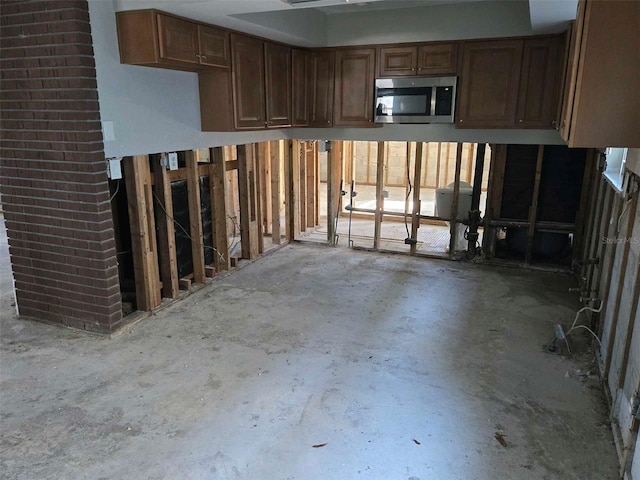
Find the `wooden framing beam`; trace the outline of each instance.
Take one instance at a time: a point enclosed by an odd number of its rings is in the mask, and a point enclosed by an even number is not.
[[[597,172],[597,181],[598,185],[595,200],[592,217],[589,230],[590,236],[589,240],[586,244],[586,249],[584,259],[586,262],[581,273],[581,279],[583,279],[584,289],[588,297],[590,294],[590,274],[593,266],[590,261],[595,257],[598,244],[598,237],[600,230],[600,225],[603,220],[603,216],[606,194],[606,182],[602,177],[601,173]]]
[[[531,206],[529,208],[529,212],[528,219],[529,225],[527,233],[527,244],[525,256],[525,265],[529,265],[531,261],[535,231],[535,224],[537,216],[538,202],[539,196],[544,155],[544,145],[539,145],[538,150],[534,182],[534,187]]]
[[[280,222],[281,210],[281,199],[280,176],[281,154],[280,141],[271,141],[269,148],[270,174],[271,209],[271,223],[272,243],[278,245],[281,243],[281,226]]]
[[[457,232],[459,199],[461,167],[463,152],[463,143],[458,143],[457,146],[455,171],[453,196],[451,209],[450,228],[450,232],[449,255],[452,256],[454,252],[457,238]],[[447,152],[449,152],[449,144],[447,144]],[[447,167],[449,162],[447,154]]]
[[[252,151],[254,158],[255,197],[256,211],[257,237],[258,256],[264,252],[264,230],[263,211],[265,203],[262,197],[262,184],[263,180],[262,175],[262,165],[265,161],[265,159],[261,154],[262,152],[260,148],[261,144],[257,143],[258,144],[253,144]]]
[[[307,208],[306,215],[306,227],[311,228],[315,227],[317,225],[316,212],[317,197],[318,193],[316,186],[316,174],[317,142],[313,142],[307,152],[305,162],[306,160],[306,180],[306,187],[307,199],[306,204]]]
[[[255,157],[255,144],[237,145],[238,167],[238,187],[240,211],[241,247],[242,259],[254,259],[258,257],[259,253],[259,211],[256,172]]]
[[[192,150],[185,152],[187,175],[188,203],[189,209],[190,231],[192,249],[193,269],[193,278],[196,283],[204,284],[206,280],[204,253],[204,248],[200,193],[199,174],[195,152]]]
[[[300,229],[299,194],[300,190],[299,185],[300,179],[299,162],[300,142],[296,140],[291,140],[287,142],[285,162],[285,198],[286,220],[286,235],[289,242],[293,241],[300,235]]]
[[[299,143],[298,159],[299,181],[298,185],[299,187],[299,219],[301,232],[305,231],[307,227],[307,189],[306,172],[307,164],[306,160],[307,152],[307,142],[303,141]]]
[[[262,218],[262,229],[263,235],[271,234],[273,210],[271,206],[272,197],[271,192],[271,153],[270,155],[271,142],[261,142],[258,147],[259,151],[260,191]]]
[[[385,160],[387,152],[387,142],[378,141],[377,158],[376,183],[376,210],[374,220],[374,232],[373,249],[379,249],[381,232],[381,228],[384,206],[384,199],[383,195],[384,183]]]
[[[629,263],[630,241],[633,231],[635,217],[638,204],[638,192],[635,192],[632,202],[628,210],[627,224],[623,237],[626,241],[624,243],[620,273],[618,280],[614,304],[606,307],[613,308],[612,320],[610,330],[609,341],[607,345],[603,378],[608,379],[609,372],[611,367],[613,348],[614,348],[622,295],[625,288],[625,280],[628,263]],[[638,282],[638,273],[636,273],[635,296],[634,301],[636,309],[637,307],[637,302],[640,292]],[[635,312],[629,322],[631,325]],[[632,332],[628,332],[629,337]]]
[[[224,151],[222,147],[210,148],[211,163],[209,164],[210,194],[212,204],[211,209],[212,214],[213,236],[214,249],[218,252],[214,252],[214,265],[218,271],[226,270],[230,270],[227,223],[226,204],[226,173],[224,155]]]
[[[295,215],[294,213],[295,193],[293,174],[293,153],[294,146],[292,140],[286,140],[284,143],[283,157],[284,155],[284,186],[285,208],[285,234],[287,242],[291,242],[295,240]]]
[[[420,212],[421,202],[420,198],[421,194],[420,177],[421,179],[423,144],[422,142],[417,142],[416,146],[414,172],[414,179],[413,202],[412,216],[411,239],[417,242],[417,236],[420,225]],[[415,243],[410,246],[410,253],[414,255],[417,251],[417,244]],[[407,155],[410,155],[410,142],[408,142],[408,148]]]
[[[176,246],[175,241],[175,227],[173,217],[173,206],[171,184],[166,168],[160,162],[160,156],[153,156],[152,163],[154,182],[155,200],[158,208],[154,208],[157,232],[157,240],[160,274],[162,285],[162,297],[175,299],[179,293]]]
[[[341,141],[332,141],[331,146],[327,158],[327,206],[328,238],[329,245],[335,245],[336,235],[335,221],[339,213],[338,208],[340,201],[340,186],[342,178],[343,154],[343,145]]]
[[[161,296],[156,245],[155,224],[154,220],[150,170],[148,156],[134,156],[124,161],[124,173],[127,192],[127,199],[130,222],[136,294],[136,303],[138,310],[149,311],[161,304]]]
[[[606,246],[601,240],[601,239],[609,224],[611,217],[615,198],[615,194],[612,188],[608,186],[607,182],[603,180],[606,184],[605,187],[606,191],[604,196],[605,204],[601,215],[601,219],[598,225],[597,235],[593,239],[594,244],[593,255],[594,258],[598,258],[598,264],[594,263],[590,265],[588,284],[588,288],[589,296],[595,296],[598,294],[597,275],[601,269],[601,264],[603,261],[602,255]]]
[[[585,168],[582,183],[581,193],[579,207],[576,217],[576,228],[574,237],[573,254],[573,259],[574,267],[576,261],[580,258],[580,254],[583,248],[586,222],[588,209],[588,203],[590,198],[589,194],[593,184],[592,180],[595,160],[594,149],[589,149],[585,162]]]

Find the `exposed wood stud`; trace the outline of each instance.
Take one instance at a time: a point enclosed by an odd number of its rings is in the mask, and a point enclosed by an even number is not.
[[[127,192],[127,201],[130,220],[136,294],[136,302],[138,310],[150,311],[161,303],[161,295],[159,283],[159,275],[155,241],[155,225],[152,202],[151,179],[148,157],[144,156],[134,156],[124,161],[124,173]]]
[[[581,258],[580,254],[583,248],[584,240],[587,209],[587,205],[589,200],[589,194],[592,188],[592,179],[595,159],[594,150],[590,149],[587,154],[582,184],[580,201],[579,205],[579,209],[576,215],[576,220],[575,239],[573,249],[573,261],[574,267],[577,260]]]
[[[316,162],[317,154],[316,156],[317,143],[313,142],[307,151],[306,156],[306,181],[307,203],[307,211],[306,213],[307,227],[312,228],[317,225],[316,216],[316,207],[318,192],[316,188]]]
[[[376,180],[376,211],[374,221],[374,232],[373,249],[379,249],[381,232],[381,226],[383,214],[382,213],[384,209],[384,198],[383,196],[384,182],[385,160],[387,152],[387,142],[378,142]]]
[[[263,178],[262,173],[262,165],[265,161],[265,157],[261,155],[262,151],[260,148],[261,144],[252,144],[252,151],[254,158],[255,200],[257,231],[257,239],[258,255],[264,253],[264,219],[263,211],[266,207],[262,197],[263,194],[262,187]]]
[[[602,236],[610,221],[615,195],[611,189],[605,186],[606,190],[604,197],[606,206],[603,206],[601,213],[602,216],[598,226],[597,233],[593,239],[593,243],[592,258],[598,258],[598,264],[594,263],[590,265],[589,275],[587,284],[588,288],[589,296],[597,296],[598,292],[597,291],[598,285],[596,285],[596,272],[600,271],[601,267],[600,264],[602,261],[602,251],[603,242],[601,242]]]
[[[278,246],[281,242],[281,227],[280,223],[281,207],[280,167],[281,154],[280,141],[271,141],[269,149],[270,161],[270,180],[271,202],[271,207],[272,211],[271,216],[271,222],[272,242]]]
[[[217,147],[210,149],[211,164],[209,166],[209,172],[212,208],[211,206],[214,243],[214,248],[218,251],[214,253],[214,265],[217,270],[229,270],[230,266],[229,260],[228,249],[227,215],[226,210],[226,174],[223,147]]]
[[[206,280],[204,254],[203,229],[202,224],[200,191],[198,167],[194,151],[190,150],[185,152],[187,175],[187,181],[189,212],[191,244],[192,246],[193,270],[194,280],[197,283],[204,284]]]
[[[260,190],[262,216],[262,230],[264,235],[267,235],[271,233],[272,215],[273,213],[271,203],[272,199],[271,190],[271,161],[270,146],[271,142],[262,142],[259,144]]]
[[[530,264],[532,255],[534,235],[535,235],[535,226],[537,215],[538,203],[544,154],[544,145],[539,145],[538,150],[534,182],[534,187],[531,206],[529,208],[528,222],[529,222],[527,237],[527,244],[525,256],[525,265]]]
[[[238,187],[240,210],[241,252],[243,259],[255,259],[259,254],[259,240],[258,236],[259,224],[256,172],[255,169],[255,163],[254,144],[237,146],[238,166]]]
[[[284,142],[284,179],[285,201],[285,234],[287,241],[291,242],[295,240],[295,224],[294,220],[295,216],[294,209],[294,205],[295,197],[294,193],[293,164],[294,149],[293,141],[289,140]]]
[[[299,142],[298,157],[299,181],[298,185],[299,189],[299,219],[301,232],[305,231],[307,227],[307,221],[306,217],[307,213],[307,190],[306,173],[307,161],[306,163],[307,142]]]
[[[419,182],[414,186],[413,197],[412,222],[411,233],[411,239],[417,241],[418,230],[420,226],[420,220],[419,216],[420,212],[421,202],[420,198],[421,194],[421,190],[419,180],[421,177],[422,162],[423,142],[416,142],[414,183]],[[410,247],[410,253],[415,254],[417,250],[417,244],[412,244]],[[409,155],[409,150],[406,154]]]
[[[627,227],[624,232],[624,247],[621,264],[620,274],[618,280],[615,299],[613,304],[609,306],[613,310],[609,339],[607,346],[605,358],[605,365],[603,378],[608,378],[612,360],[613,349],[615,344],[616,334],[620,311],[622,295],[625,288],[629,286],[625,284],[626,273],[629,262],[629,255],[631,243],[629,240],[632,238],[635,217],[638,204],[638,192],[636,192],[632,200],[627,217]],[[640,288],[638,280],[638,272],[636,272],[636,278],[634,302],[633,308],[637,310],[638,302],[638,297],[640,294]],[[625,342],[629,340],[632,332],[628,330]],[[629,322],[631,326],[635,317],[635,310]]]
[[[328,243],[335,246],[336,234],[335,222],[337,217],[340,200],[340,186],[343,174],[342,170],[343,166],[343,142],[339,141],[333,141],[327,157],[327,205],[328,237]]]
[[[449,255],[452,256],[454,252],[457,238],[458,213],[459,201],[460,183],[461,167],[463,152],[463,143],[458,143],[457,146],[455,171],[453,197],[451,209],[450,228],[450,232]],[[446,151],[449,152],[449,143]],[[447,164],[449,162],[447,154]]]
[[[166,168],[160,164],[160,158],[155,157],[152,161],[155,194],[154,198],[157,208],[155,208],[157,233],[158,252],[160,268],[160,276],[162,283],[162,295],[166,298],[176,298],[179,290],[178,280],[177,259],[175,240],[175,227],[173,219],[173,204],[171,186]]]

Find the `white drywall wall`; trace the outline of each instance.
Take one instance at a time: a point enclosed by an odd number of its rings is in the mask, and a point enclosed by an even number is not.
[[[113,122],[114,140],[104,142],[105,155],[109,157],[152,153],[200,148],[229,144],[237,144],[284,138],[286,133],[282,130],[233,133],[205,133],[200,130],[199,94],[197,74],[153,68],[120,64],[115,17],[113,2],[106,0],[89,0],[89,7],[94,47],[101,118],[102,122]]]
[[[528,1],[484,1],[459,4],[448,4],[399,10],[368,11],[360,13],[338,14],[329,15],[327,21],[327,37],[329,46],[447,40],[531,35],[531,30]]]

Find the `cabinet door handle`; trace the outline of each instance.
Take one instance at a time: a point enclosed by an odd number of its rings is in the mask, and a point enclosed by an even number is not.
[[[416,71],[416,70],[415,66],[413,69],[412,67],[412,71]]]
[[[203,57],[199,54],[196,54],[197,59],[198,58],[199,58]]]
[[[520,118],[519,123],[523,123],[523,120],[521,119]]]
[[[459,123],[463,123],[463,120],[461,119],[460,118]]]
[[[201,57],[202,59],[206,59],[208,57],[206,55],[202,55]]]

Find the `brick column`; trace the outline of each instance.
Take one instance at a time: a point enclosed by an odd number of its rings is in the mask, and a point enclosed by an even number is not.
[[[0,118],[1,122],[0,155],[1,162],[0,185],[20,314],[22,316],[99,332],[111,332],[122,322],[121,302],[110,198],[103,146],[88,5],[86,0],[2,1],[0,31]]]

